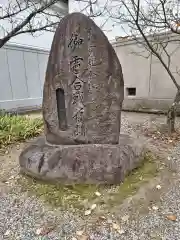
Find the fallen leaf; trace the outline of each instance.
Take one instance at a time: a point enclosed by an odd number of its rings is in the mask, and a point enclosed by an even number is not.
[[[85,231],[77,231],[76,234],[78,236],[82,236],[84,232]]]
[[[112,227],[114,230],[120,230],[120,226],[118,224],[114,223],[113,222]]]
[[[175,215],[171,214],[172,215],[168,215],[166,216],[168,220],[175,221],[176,221],[177,217]]]
[[[161,189],[161,185],[158,185],[157,184],[156,189],[160,190]]]
[[[94,204],[91,206],[91,210],[94,210],[97,206],[98,205]]]
[[[87,216],[91,214],[91,210],[90,209],[85,211],[85,216]]]
[[[42,235],[42,236],[46,235],[52,231],[55,227],[56,226],[52,227],[54,226],[50,227],[46,226],[47,227],[42,227],[37,229],[36,231],[36,235]]]
[[[95,192],[95,195],[99,197],[101,196],[101,193],[99,192]]]

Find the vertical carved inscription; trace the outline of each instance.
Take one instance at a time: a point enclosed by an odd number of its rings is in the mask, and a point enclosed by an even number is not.
[[[88,32],[88,90],[89,94],[92,94],[92,87],[91,83],[93,70],[92,66],[93,64],[93,53],[91,45],[91,36],[92,38],[91,33],[92,35],[91,30],[91,28]]]
[[[64,90],[60,88],[59,87],[56,91],[56,94],[57,108],[59,122],[59,126],[60,130],[64,131],[65,130],[67,129],[67,121],[66,114],[65,101]]]
[[[95,43],[94,45],[93,42],[93,35],[91,27],[88,31],[88,91],[90,95],[91,93],[92,100],[94,100],[94,96],[93,91],[96,91],[97,89],[97,87],[96,82],[93,81],[94,77],[96,79],[98,77],[96,72],[94,70],[97,66],[102,64],[102,60],[98,60],[100,61],[98,63],[96,57],[94,54],[94,48],[96,49]]]
[[[68,44],[68,48],[72,48],[70,49],[75,50],[78,46],[82,45],[84,41],[82,37],[81,39],[77,33],[72,33],[71,37]]]
[[[84,95],[83,90],[83,86],[84,84],[81,78],[80,77],[80,70],[82,63],[84,59],[81,56],[73,55],[70,61],[70,69],[74,76],[75,77],[72,83],[71,82],[72,92],[72,103],[74,108],[73,119],[75,123],[75,124],[74,136],[76,137],[85,135],[84,116],[84,112],[83,97]],[[84,43],[84,39],[79,36],[80,35],[76,33],[72,33],[71,37],[68,44],[68,48],[69,48],[73,51]]]
[[[96,59],[94,55],[93,49],[97,47],[94,45],[92,45],[93,40],[92,39],[92,32],[91,27],[88,31],[88,89],[89,95],[90,93],[93,101],[94,99],[94,93],[93,95],[94,88],[94,84],[93,80],[94,76],[96,79],[97,75],[94,71],[94,67],[98,64],[96,64]]]

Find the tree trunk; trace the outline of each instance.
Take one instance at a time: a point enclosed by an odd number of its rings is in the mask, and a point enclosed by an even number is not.
[[[169,109],[167,114],[167,118],[168,134],[171,135],[174,131],[175,133],[175,124],[176,112],[176,108],[174,103],[174,101],[172,105]]]
[[[178,89],[177,93],[174,99],[173,103],[169,109],[167,114],[167,118],[168,134],[170,135],[175,132],[175,122],[176,116],[177,106],[180,101],[180,89]]]

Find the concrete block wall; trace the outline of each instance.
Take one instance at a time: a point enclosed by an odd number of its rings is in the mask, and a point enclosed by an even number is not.
[[[0,49],[0,109],[4,109],[8,111],[12,111],[16,110],[20,111],[37,109],[37,108],[41,107],[42,99],[42,92],[44,81],[47,62],[49,54],[49,51],[34,48],[18,46],[16,45],[8,44]]]
[[[136,41],[128,39],[122,39],[112,43],[121,63],[123,71],[125,84],[125,90],[124,109],[129,110],[152,111],[166,111],[171,104],[176,93],[176,89],[172,81],[164,68],[158,59],[147,51],[147,50],[137,43]],[[180,76],[176,72],[178,68],[180,70],[179,62],[180,56],[180,42],[172,42],[168,44],[167,49],[168,53],[172,53],[171,60],[170,68],[176,78],[177,81],[180,85]],[[135,88],[137,92],[133,95],[129,95],[128,90],[130,88]],[[167,64],[168,59],[166,55],[162,56]],[[161,35],[162,40],[168,36]],[[173,39],[177,36],[171,35],[170,37]]]

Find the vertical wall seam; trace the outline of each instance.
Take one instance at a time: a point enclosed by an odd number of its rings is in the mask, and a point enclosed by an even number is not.
[[[9,50],[5,49],[6,59],[8,69],[8,73],[10,82],[11,96],[13,100],[14,98],[14,97],[12,85],[12,81],[11,77],[9,64],[8,57],[8,51]]]
[[[151,86],[151,82],[152,68],[152,54],[151,52],[150,59],[149,72],[149,81],[148,86],[149,84],[148,89],[148,97],[150,97]]]
[[[41,96],[39,97],[42,97],[43,88],[41,80],[40,67],[39,54],[40,53],[37,53],[38,67],[38,69],[39,81],[41,92]]]
[[[23,53],[23,64],[24,62],[23,66],[24,64],[25,77],[25,81],[27,90],[27,94],[28,96],[26,97],[30,98],[29,87],[28,89],[28,85],[27,81],[28,83],[27,74],[25,60],[24,51],[22,51]]]

